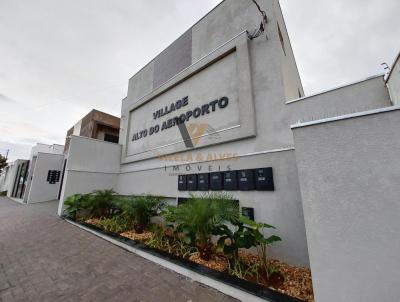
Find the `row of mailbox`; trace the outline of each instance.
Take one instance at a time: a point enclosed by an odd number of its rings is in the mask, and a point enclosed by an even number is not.
[[[178,191],[208,191],[210,190],[215,191],[222,190],[233,191],[237,190],[244,191],[256,190],[265,191],[274,191],[273,171],[271,167],[264,168],[241,170],[197,174],[179,175],[178,178]]]

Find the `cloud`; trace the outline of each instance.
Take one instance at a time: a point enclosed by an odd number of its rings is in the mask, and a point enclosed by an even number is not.
[[[4,155],[4,157],[7,153],[7,151],[9,152],[8,157],[9,161],[11,162],[17,159],[29,159],[29,156],[31,151],[32,145],[19,143],[12,142],[8,142],[0,141],[0,154]]]
[[[366,78],[384,72],[380,64],[385,61],[391,64],[394,58],[400,49],[400,20],[397,15],[400,10],[400,1],[396,0],[338,0],[334,1],[328,0],[306,0],[298,1],[280,0],[300,73],[307,94],[321,90],[325,90],[339,85]]]
[[[16,102],[15,100],[11,98],[4,94],[0,93],[0,102],[7,103],[12,103]],[[1,74],[0,76],[1,78]]]

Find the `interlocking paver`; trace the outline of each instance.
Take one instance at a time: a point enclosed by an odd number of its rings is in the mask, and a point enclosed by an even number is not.
[[[217,291],[190,280],[140,257],[126,251],[69,224],[56,216],[57,202],[50,202],[38,204],[26,205],[19,204],[6,198],[0,197],[0,301],[97,301],[158,301],[191,302],[204,301],[210,302],[217,301],[237,301]]]

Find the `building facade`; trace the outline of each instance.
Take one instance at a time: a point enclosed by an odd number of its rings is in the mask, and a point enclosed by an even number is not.
[[[270,256],[295,265],[310,266],[313,274],[316,301],[377,301],[380,294],[390,300],[400,293],[391,280],[398,280],[400,247],[397,243],[390,245],[390,238],[398,239],[398,224],[391,213],[399,213],[397,180],[400,174],[395,154],[400,137],[395,126],[400,114],[397,95],[399,81],[397,60],[389,76],[379,75],[354,83],[305,97],[279,3],[275,0],[259,0],[259,6],[266,11],[268,20],[263,34],[256,38],[251,34],[262,18],[253,1],[225,0],[180,37],[129,80],[128,95],[122,102],[119,144],[71,135],[58,214],[62,214],[64,200],[74,193],[87,193],[97,189],[113,189],[122,195],[147,194],[159,195],[176,204],[190,195],[213,191],[225,191],[238,201],[243,212],[258,221],[274,225],[283,241],[271,248]],[[370,240],[379,237],[378,231],[371,232],[371,239],[362,230],[370,229],[374,215],[362,206],[363,201],[372,209],[377,210],[377,195],[372,180],[379,177],[379,185],[392,191],[382,199],[384,211],[378,210],[381,224],[387,216],[386,233],[378,250]],[[383,262],[388,278],[378,269],[380,279],[373,281],[372,254],[378,255],[379,250],[390,259]],[[348,269],[353,264],[358,270],[356,281]],[[356,294],[363,287],[362,300]],[[353,240],[345,240],[348,231]],[[360,170],[365,177],[356,174]],[[378,228],[382,234],[386,228]]]
[[[24,195],[26,187],[26,183],[28,178],[29,160],[18,159],[13,162],[9,164],[9,165],[3,172],[0,176],[0,192],[5,192],[8,197],[16,199],[22,199]]]
[[[58,144],[49,145],[38,143],[32,148],[30,156],[30,166],[27,179],[26,190],[23,199],[23,203],[34,203],[55,200],[59,198],[60,187],[62,182],[61,179],[61,172],[63,168],[64,158],[63,152],[64,150],[64,145],[56,145]]]

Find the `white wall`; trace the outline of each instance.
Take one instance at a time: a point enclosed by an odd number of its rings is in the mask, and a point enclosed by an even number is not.
[[[71,138],[63,184],[58,213],[62,214],[64,200],[71,195],[78,193],[87,193],[101,189],[116,189],[118,175],[120,171],[120,163],[121,145],[89,138],[76,136],[72,136]]]
[[[35,158],[34,163],[34,167],[29,189],[24,195],[27,195],[26,202],[29,203],[34,203],[55,200],[58,198],[59,189],[61,184],[61,175],[60,177],[60,181],[54,184],[50,184],[47,180],[48,172],[50,170],[54,170],[62,172],[64,159],[64,155],[38,152]]]
[[[315,297],[318,302],[357,302],[398,301],[400,296],[400,225],[399,221],[400,207],[400,163],[398,159],[400,147],[400,135],[398,129],[400,122],[400,107],[395,107],[379,114],[368,112],[352,118],[348,116],[332,122],[318,122],[293,129],[304,213]]]

